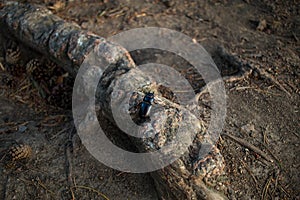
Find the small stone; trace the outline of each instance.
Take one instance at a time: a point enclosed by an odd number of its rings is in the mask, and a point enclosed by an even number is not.
[[[173,7],[175,5],[175,1],[169,0],[164,0],[162,1],[165,6],[169,8],[169,7]]]
[[[27,129],[27,127],[23,125],[20,125],[18,128],[18,132],[21,133],[25,132]]]
[[[88,27],[88,22],[84,22],[82,23],[81,24],[81,28],[83,29],[87,29]]]
[[[256,29],[256,30],[261,31],[265,30],[267,26],[267,23],[265,19],[261,20],[260,20],[258,25]]]

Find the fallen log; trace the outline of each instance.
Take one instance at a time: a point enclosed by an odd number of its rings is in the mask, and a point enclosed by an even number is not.
[[[108,61],[106,62],[113,64],[119,62],[124,62],[124,66],[128,67],[128,69],[135,65],[126,50],[120,46],[113,44],[105,39],[90,32],[81,30],[77,24],[73,23],[67,23],[60,18],[54,15],[46,8],[41,6],[28,4],[22,4],[15,2],[9,2],[0,11],[0,19],[1,33],[7,37],[13,38],[25,45],[42,54],[47,56],[55,62],[62,66],[68,72],[75,77],[81,64],[90,51],[94,48],[98,48],[98,52]]]
[[[83,113],[84,117],[77,121],[78,132],[83,128],[86,132],[82,140],[83,144],[96,147],[104,142],[97,135],[93,134],[94,126],[98,122],[95,118],[91,118],[89,114],[93,112],[95,99],[90,97],[96,90],[97,102],[99,106],[98,115],[106,117],[116,124],[124,118],[115,119],[114,111],[126,112],[141,128],[136,132],[140,135],[155,134],[150,137],[144,137],[140,138],[130,137],[131,141],[136,145],[140,152],[154,152],[167,147],[158,159],[144,160],[149,167],[167,159],[173,159],[171,164],[155,171],[151,172],[159,195],[161,199],[224,199],[224,196],[204,184],[203,177],[207,175],[211,176],[220,174],[224,166],[223,158],[219,151],[209,139],[205,138],[207,124],[187,109],[179,104],[172,98],[166,98],[164,94],[169,88],[162,89],[160,85],[155,83],[149,78],[143,74],[141,70],[137,69],[128,52],[123,48],[87,31],[83,31],[75,24],[68,23],[53,14],[45,8],[35,5],[15,3],[8,3],[0,9],[0,18],[1,34],[7,37],[12,37],[23,45],[28,47],[48,57],[55,62],[59,64],[74,77],[77,75],[79,68],[89,53],[93,51],[103,59],[109,66],[103,73],[99,84],[95,86],[91,80],[97,80],[96,74],[103,70],[96,67],[90,71],[83,71],[83,78],[82,87],[75,91],[75,95],[82,95],[79,99],[73,99],[78,107],[72,108],[78,113]],[[152,111],[152,119],[141,121],[137,109],[145,93],[155,91],[157,102]],[[203,144],[209,144],[210,153],[209,158],[199,158],[198,153]],[[185,143],[171,143],[173,139],[186,141],[190,145],[186,146]],[[177,152],[168,153],[174,146],[179,144]],[[181,153],[187,146],[189,150],[182,154]],[[103,144],[102,150],[110,147]],[[136,92],[128,92],[128,88]],[[134,168],[137,163],[133,163]],[[197,170],[202,172],[197,174]],[[87,110],[91,112],[82,112]],[[129,107],[127,101],[129,99]]]

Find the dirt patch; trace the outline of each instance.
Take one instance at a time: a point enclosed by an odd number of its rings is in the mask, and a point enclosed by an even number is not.
[[[273,159],[273,163],[267,161],[258,154],[225,136],[221,136],[218,145],[226,161],[225,173],[211,186],[226,193],[229,199],[300,199],[299,171],[299,113],[300,37],[300,8],[296,1],[259,1],[255,0],[209,1],[146,1],[142,3],[134,0],[126,1],[46,1],[33,1],[46,6],[64,19],[77,23],[83,28],[94,32],[104,37],[108,37],[116,33],[136,27],[155,26],[170,28],[184,33],[198,41],[211,53],[223,76],[236,75],[241,66],[250,66],[250,75],[245,78],[226,83],[228,107],[227,117],[224,132],[234,135],[264,151]],[[50,106],[37,89],[19,81],[24,79],[23,75],[9,73],[0,69],[1,94],[0,103],[0,130],[1,156],[5,156],[5,149],[13,143],[27,143],[32,147],[34,155],[30,162],[17,164],[11,168],[7,168],[6,163],[1,162],[1,199],[33,199],[37,198],[48,199],[71,199],[73,195],[77,199],[99,199],[105,195],[110,199],[157,199],[152,179],[146,174],[133,174],[121,173],[104,166],[93,158],[81,144],[76,134],[70,142],[72,132],[71,115],[70,110],[66,111],[59,108],[57,104]],[[1,48],[1,61],[5,69],[9,68],[5,61],[4,48]],[[203,84],[195,81],[192,85],[196,91]],[[220,52],[220,47],[227,50],[227,55]],[[142,62],[147,56],[135,58]],[[161,55],[160,59],[168,61],[167,57]],[[70,169],[74,180],[69,180]],[[73,157],[68,156],[71,149]],[[189,67],[183,62],[184,66]]]

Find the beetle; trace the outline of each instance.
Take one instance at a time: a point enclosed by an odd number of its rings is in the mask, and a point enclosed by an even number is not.
[[[141,103],[141,104],[139,113],[140,117],[144,118],[148,117],[152,106],[152,104],[154,101],[154,92],[151,92],[147,93],[144,97],[142,102]]]

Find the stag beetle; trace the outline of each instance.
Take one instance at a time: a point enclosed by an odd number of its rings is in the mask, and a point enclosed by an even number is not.
[[[154,101],[154,92],[150,92],[148,93],[147,93],[143,99],[143,100],[141,104],[139,113],[140,117],[144,118],[148,117],[152,106],[152,104]]]

